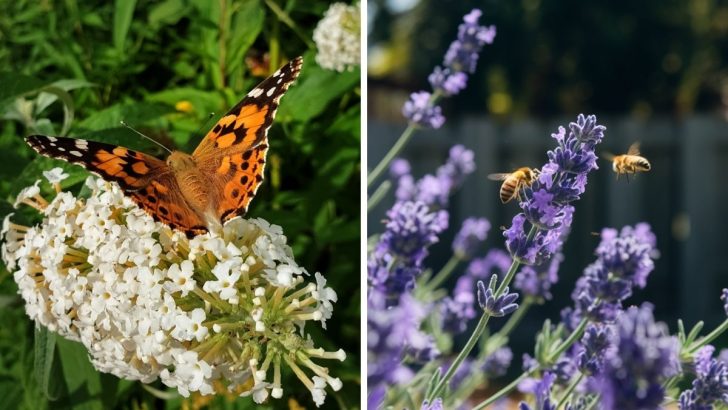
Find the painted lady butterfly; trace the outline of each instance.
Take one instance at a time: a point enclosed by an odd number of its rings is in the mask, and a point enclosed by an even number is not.
[[[273,121],[280,99],[299,74],[303,59],[298,56],[253,89],[214,126],[191,155],[178,151],[171,152],[166,161],[124,147],[79,139],[33,135],[26,138],[26,142],[40,154],[78,164],[108,181],[117,182],[124,192],[155,219],[183,232],[189,237],[204,233],[211,228],[245,213],[262,180],[267,150],[267,132]]]

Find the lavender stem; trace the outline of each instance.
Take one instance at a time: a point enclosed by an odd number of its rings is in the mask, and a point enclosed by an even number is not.
[[[391,187],[391,182],[387,180],[381,183],[367,201],[367,212],[371,211],[385,196]]]
[[[473,349],[482,335],[486,328],[490,315],[485,312],[481,317],[477,325],[466,344],[456,357],[444,376],[426,399],[430,401],[438,396],[453,376],[460,365]],[[513,278],[521,263],[514,258],[508,271],[505,277],[495,293],[496,298],[500,296]],[[537,226],[532,226],[528,235],[529,240],[533,238],[538,230]]]

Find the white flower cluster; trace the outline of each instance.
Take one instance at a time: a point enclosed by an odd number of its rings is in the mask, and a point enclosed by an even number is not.
[[[320,20],[312,35],[317,47],[316,61],[321,67],[342,72],[346,70],[352,70],[356,66],[360,65],[360,54],[361,50],[360,41],[361,22],[360,17],[360,2],[353,5],[348,5],[344,3],[333,3],[325,13],[324,18]]]
[[[307,272],[296,264],[280,227],[259,219],[246,220],[239,217],[225,225],[221,233],[200,235],[191,240],[162,224],[157,223],[123,194],[116,184],[90,178],[85,183],[93,191],[87,200],[59,190],[59,182],[66,176],[54,169],[45,175],[58,194],[49,203],[41,196],[38,182],[22,191],[15,203],[33,206],[45,216],[39,226],[27,227],[10,221],[10,215],[3,223],[2,257],[17,283],[30,318],[65,337],[82,343],[87,348],[95,368],[123,378],[150,382],[158,378],[185,396],[194,391],[204,395],[227,391],[251,395],[258,404],[269,397],[282,398],[281,365],[288,366],[310,390],[317,405],[323,404],[326,384],[337,390],[342,387],[340,379],[329,376],[328,369],[315,363],[311,359],[345,359],[344,351],[327,352],[315,347],[304,333],[305,321],[324,321],[331,316],[336,294],[319,273],[315,274],[316,283],[306,282]]]

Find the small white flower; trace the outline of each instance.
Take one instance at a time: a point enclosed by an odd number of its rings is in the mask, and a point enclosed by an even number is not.
[[[360,65],[360,29],[361,25],[360,18],[360,2],[353,5],[348,5],[344,3],[333,3],[325,13],[324,17],[318,24],[313,33],[313,39],[317,47],[316,61],[323,68],[342,72],[346,70],[351,70],[356,66]]]
[[[168,270],[167,274],[168,278],[172,280],[172,282],[166,282],[165,286],[167,290],[173,293],[178,291],[182,291],[182,296],[185,296],[194,289],[196,283],[192,277],[193,273],[193,264],[189,261],[183,261],[181,265],[173,264]]]
[[[40,190],[39,186],[40,180],[38,180],[32,185],[22,189],[20,193],[18,194],[14,203],[14,208],[18,208],[23,202],[28,200],[33,199],[40,194]]]
[[[318,376],[314,376],[313,379],[314,384],[311,390],[312,398],[317,407],[321,406],[324,403],[326,395],[325,388],[327,384],[324,378]]]
[[[68,178],[69,174],[65,173],[62,168],[57,167],[47,171],[43,171],[43,176],[47,179],[49,183],[53,184],[57,184]]]
[[[321,320],[323,329],[326,329],[325,321],[331,318],[333,311],[333,306],[332,302],[337,302],[337,295],[334,290],[326,286],[327,280],[318,272],[315,273],[316,285],[316,290],[312,292],[313,297],[317,299],[317,308],[322,316]]]
[[[25,227],[4,219],[2,257],[16,282],[28,316],[39,324],[85,346],[93,364],[99,371],[111,373],[119,377],[149,383],[157,379],[186,397],[192,392],[214,395],[213,383],[220,381],[233,389],[253,379],[253,388],[246,393],[256,402],[282,397],[280,367],[283,362],[291,367],[303,383],[311,388],[318,405],[325,399],[324,385],[315,376],[313,385],[306,372],[313,371],[336,391],[341,382],[328,376],[328,370],[310,360],[342,359],[343,355],[316,349],[304,331],[305,322],[329,317],[336,296],[319,273],[313,284],[304,269],[297,265],[281,227],[260,219],[248,220],[237,218],[217,231],[188,240],[185,235],[155,221],[123,194],[117,185],[90,178],[86,183],[92,192],[88,198],[80,199],[67,192],[59,192],[49,204],[40,196],[38,183],[24,190],[18,200],[39,210],[44,220],[37,226]],[[46,176],[52,182],[63,176],[55,169]],[[272,365],[274,376],[273,384],[264,380]],[[242,361],[236,353],[242,350],[247,352]],[[289,351],[287,346],[296,346],[297,352]]]

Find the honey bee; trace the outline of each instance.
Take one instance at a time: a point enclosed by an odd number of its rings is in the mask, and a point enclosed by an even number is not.
[[[605,158],[611,161],[613,170],[617,175],[617,179],[621,174],[625,174],[629,180],[629,174],[634,174],[638,172],[646,172],[651,169],[651,165],[648,160],[640,155],[639,146],[639,142],[634,142],[629,148],[626,154],[616,156],[611,154],[606,154]]]
[[[503,181],[500,190],[500,199],[504,204],[510,201],[515,197],[520,199],[520,190],[531,185],[538,175],[538,171],[527,167],[521,167],[510,173],[497,173],[488,175],[488,179],[496,181]]]

